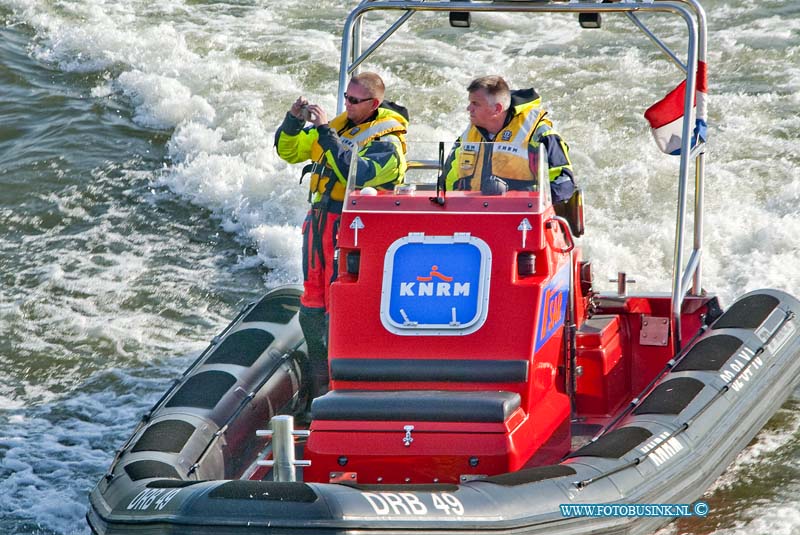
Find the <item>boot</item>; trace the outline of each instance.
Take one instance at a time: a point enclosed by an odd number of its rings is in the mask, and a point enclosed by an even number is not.
[[[327,355],[327,336],[328,326],[326,314],[324,308],[309,308],[301,306],[299,314],[299,320],[306,342],[309,360],[310,376],[310,398],[318,397],[327,392],[329,379]]]

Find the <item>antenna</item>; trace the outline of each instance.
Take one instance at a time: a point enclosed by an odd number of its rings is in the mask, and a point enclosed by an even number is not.
[[[428,197],[431,202],[440,206],[444,206],[446,201],[446,178],[444,174],[444,141],[439,141],[438,158],[439,174],[437,178],[436,189],[436,197]]]

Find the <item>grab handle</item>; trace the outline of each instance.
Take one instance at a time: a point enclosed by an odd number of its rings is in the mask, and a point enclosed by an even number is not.
[[[546,228],[550,230],[547,234],[548,243],[550,247],[564,254],[571,252],[575,246],[574,239],[569,224],[566,219],[559,216],[555,216],[546,222]],[[564,246],[556,246],[554,239],[554,225],[557,225],[563,235]]]

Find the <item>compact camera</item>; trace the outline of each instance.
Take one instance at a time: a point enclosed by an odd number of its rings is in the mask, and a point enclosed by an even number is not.
[[[302,119],[307,122],[311,121],[312,114],[308,108],[308,105],[303,105],[300,112]]]

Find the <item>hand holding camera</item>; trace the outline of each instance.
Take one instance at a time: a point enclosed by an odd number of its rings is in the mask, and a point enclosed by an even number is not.
[[[293,104],[290,110],[290,114],[297,118],[306,122],[310,122],[316,126],[327,124],[328,121],[326,112],[317,104],[310,104],[306,98],[301,95]]]
[[[290,114],[298,119],[306,120],[304,116],[303,110],[307,108],[309,104],[308,100],[304,96],[299,96],[295,102],[292,105],[289,112]]]

